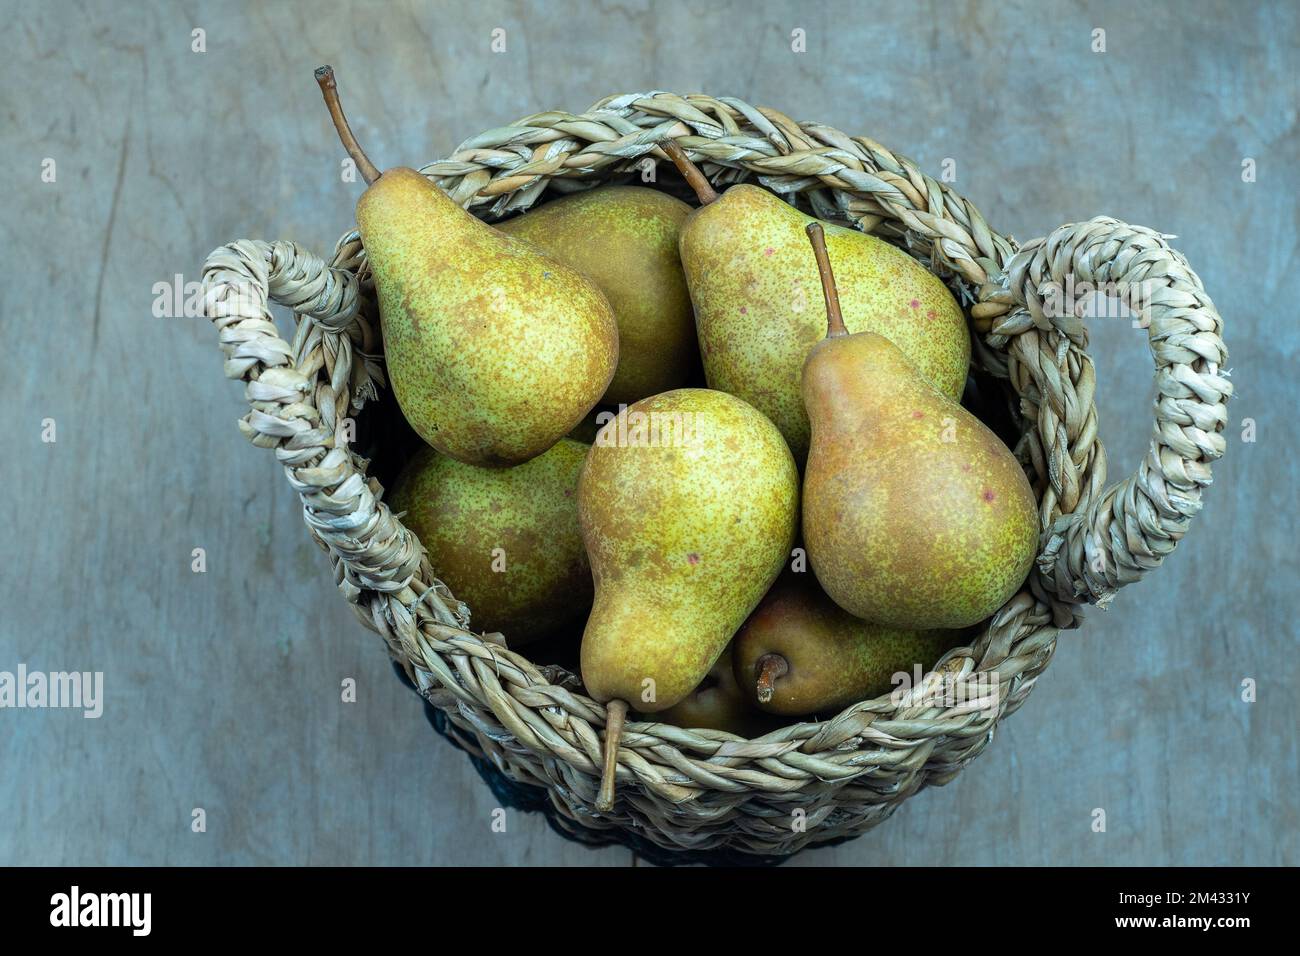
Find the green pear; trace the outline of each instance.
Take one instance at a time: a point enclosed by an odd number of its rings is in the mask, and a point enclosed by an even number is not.
[[[618,741],[629,702],[642,712],[657,713],[683,700],[712,668],[733,635],[779,573],[793,543],[798,517],[798,475],[790,452],[776,427],[752,406],[726,393],[704,389],[678,389],[642,400],[625,408],[599,431],[583,468],[578,491],[579,518],[597,593],[581,644],[581,674],[588,694],[607,705],[604,768],[596,808],[607,811],[613,804]]]
[[[896,345],[872,331],[847,334],[820,225],[808,226],[823,279],[829,335],[809,352],[801,385],[811,425],[811,447],[804,480],[803,531],[808,559],[827,594],[845,611],[878,624],[913,629],[959,628],[977,623],[997,611],[1022,586],[1035,558],[1039,526],[1035,498],[1017,458],[985,425],[931,383]]]
[[[816,268],[807,253],[806,225],[814,220],[769,191],[750,184],[736,184],[719,196],[674,142],[664,147],[699,194],[702,204],[681,227],[680,253],[694,307],[700,348],[709,386],[741,397],[763,412],[779,427],[800,464],[806,459],[810,429],[801,397],[800,376],[807,353],[824,336],[825,320],[816,304],[820,298]],[[970,358],[970,341],[963,313],[943,283],[913,258],[885,241],[851,228],[825,224],[826,240],[835,259],[846,320],[851,332],[871,330],[890,338],[943,394],[957,401],[964,390]]]
[[[658,721],[689,729],[707,729],[723,731],[747,738],[761,736],[778,727],[778,722],[750,706],[742,689],[735,676],[731,648],[727,647],[701,683],[686,697],[671,707],[653,716]]]
[[[680,224],[693,210],[684,202],[658,190],[634,186],[604,186],[553,200],[496,227],[506,234],[533,242],[547,254],[585,275],[601,289],[612,307],[618,327],[619,347],[618,367],[601,401],[610,404],[629,404],[647,396],[684,386],[697,361],[696,333],[689,294],[678,254]]]
[[[895,674],[904,671],[911,679],[918,664],[924,672],[933,666],[945,651],[959,643],[959,634],[952,631],[915,631],[868,623],[846,612],[828,598],[809,573],[783,575],[738,632],[732,646],[736,682],[749,705],[776,715],[802,716],[831,711],[890,692]]]
[[[340,107],[332,71],[323,66],[316,74],[342,140],[369,185],[357,204],[357,222],[377,294],[388,376],[405,418],[429,445],[461,462],[486,466],[508,466],[538,456],[576,425],[605,392],[618,363],[618,332],[608,300],[592,282],[529,243],[506,235],[476,219],[414,169],[399,167],[380,174],[356,143]]]
[[[536,458],[512,468],[485,468],[461,463],[430,448],[421,449],[404,467],[387,502],[394,512],[406,512],[403,520],[426,549],[433,572],[470,608],[473,623],[479,630],[501,632],[511,649],[581,623],[593,596],[592,578],[577,516],[577,482],[588,448],[579,442],[564,438]]]
[[[595,602],[582,639],[582,675],[589,694],[599,701],[625,700],[643,712],[656,712],[676,704],[697,686],[780,571],[793,542],[798,514],[798,479],[791,455],[772,423],[745,402],[719,391],[683,388],[645,399],[623,410],[599,432],[581,474],[578,496],[579,518],[595,583]]]

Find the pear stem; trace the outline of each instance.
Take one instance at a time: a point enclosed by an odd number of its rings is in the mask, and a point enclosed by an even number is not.
[[[606,725],[601,783],[596,803],[596,809],[601,812],[609,812],[614,806],[617,759],[617,752],[629,705],[624,701],[615,699],[606,704]]]
[[[660,147],[673,163],[686,181],[696,193],[701,205],[708,205],[720,198],[697,165],[690,160],[684,150],[672,139],[661,142]]]
[[[829,258],[822,225],[814,220],[805,229],[812,245],[817,264],[825,301],[828,323],[827,338],[845,336],[848,332],[843,320],[836,284]]]
[[[769,653],[760,657],[756,663],[757,681],[756,679],[757,699],[759,703],[766,704],[770,702],[773,696],[775,681],[789,673],[788,661],[782,655]]]
[[[343,146],[358,168],[367,184],[371,184],[381,176],[380,171],[368,158],[354,137],[341,106],[332,66],[326,65],[316,69],[314,75],[321,89],[328,109]]]

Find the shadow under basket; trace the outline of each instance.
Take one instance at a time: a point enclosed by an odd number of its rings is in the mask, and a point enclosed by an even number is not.
[[[404,438],[392,415],[365,415],[386,393],[377,315],[364,251],[355,230],[341,237],[329,262],[290,242],[238,241],[214,250],[204,268],[204,304],[219,333],[227,376],[245,381],[250,411],[238,425],[254,445],[272,449],[303,504],[309,532],[330,558],[335,582],[362,622],[382,636],[395,663],[430,705],[438,729],[467,749],[493,787],[515,787],[513,805],[545,810],[557,830],[590,844],[623,843],[658,861],[768,861],[859,834],[887,818],[901,802],[926,786],[946,784],[991,742],[998,722],[1021,706],[1052,657],[1059,631],[1078,626],[1082,604],[1100,604],[1162,562],[1184,535],[1222,452],[1229,396],[1220,318],[1196,274],[1158,232],[1104,217],[1066,226],[1023,246],[989,228],[975,206],[874,141],[727,98],[659,93],[608,96],[583,114],[540,113],[466,141],[450,158],[420,170],[455,200],[484,221],[495,222],[550,196],[612,182],[681,186],[658,144],[673,138],[717,187],[752,180],[818,217],[868,231],[904,249],[947,283],[969,317],[973,364],[983,402],[998,405],[1040,507],[1039,556],[1022,590],[900,700],[885,696],[855,704],[828,720],[790,724],[752,741],[721,732],[629,721],[617,743],[616,799],[611,811],[597,811],[607,712],[565,667],[537,665],[495,636],[471,632],[466,609],[437,578],[418,542],[380,499]],[[1095,375],[1079,310],[1058,308],[1062,291],[1083,285],[1139,298],[1157,383],[1151,447],[1133,477],[1107,488],[1095,402]],[[297,318],[292,342],[280,337],[268,309],[285,305]],[[644,182],[653,169],[664,182]]]

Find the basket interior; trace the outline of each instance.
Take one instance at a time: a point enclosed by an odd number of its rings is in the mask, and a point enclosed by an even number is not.
[[[969,306],[974,299],[973,289],[954,273],[936,269],[927,255],[917,253],[924,245],[888,219],[880,219],[869,232],[909,253],[945,282],[965,314],[972,341],[972,365],[961,404],[992,429],[1009,448],[1017,449],[1025,431],[1034,425],[1019,415],[1019,397],[1009,381],[980,363],[987,352],[975,346],[978,334],[971,328]],[[356,451],[369,460],[368,475],[385,488],[391,487],[403,465],[424,443],[405,421],[390,389],[380,389],[377,398],[367,402],[357,417]],[[574,633],[558,633],[515,651],[539,667],[555,669],[570,682],[580,682],[578,659],[581,631],[579,626]],[[668,164],[660,164],[657,181],[645,182],[640,175],[626,172],[593,180],[585,186],[631,184],[658,189],[696,206],[695,193]],[[804,212],[834,222],[835,205],[824,197],[825,190],[811,189],[778,195]],[[942,660],[968,656],[979,662],[987,649],[988,634],[984,623],[967,629],[962,640],[970,646],[955,646]],[[530,209],[575,191],[575,183],[567,180],[553,184],[538,196]],[[1023,454],[1020,458],[1037,497],[1041,492],[1041,479]],[[501,216],[493,209],[471,210],[490,223],[518,216],[519,210]],[[726,182],[753,181],[754,177],[742,171],[731,170],[725,178]],[[363,295],[374,296],[364,264],[359,273]],[[708,387],[701,370],[689,386]],[[373,297],[366,310],[374,315]],[[832,715],[805,718],[812,722]],[[378,336],[379,323],[374,320],[373,329]],[[799,723],[799,719],[789,718],[784,723]],[[469,629],[474,630],[473,607]],[[840,224],[853,225],[840,216]],[[877,699],[887,702],[888,694]]]

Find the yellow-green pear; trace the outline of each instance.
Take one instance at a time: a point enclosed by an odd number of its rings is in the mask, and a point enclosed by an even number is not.
[[[897,346],[872,331],[847,334],[820,225],[808,226],[823,280],[829,335],[809,352],[801,387],[811,423],[811,444],[803,490],[803,534],[809,561],[826,593],[845,611],[876,624],[919,630],[968,627],[990,616],[1018,591],[1031,568],[1038,540],[1037,508],[1032,491],[1016,457],[984,424],[931,384]]]
[[[678,252],[680,225],[691,212],[691,206],[661,191],[639,186],[604,186],[554,199],[496,227],[506,234],[532,242],[549,255],[586,276],[602,290],[614,311],[619,333],[619,364],[601,401],[610,404],[630,404],[642,398],[685,385],[698,360],[695,328],[690,299]]]
[[[356,143],[341,110],[332,70],[323,66],[316,74],[342,142],[369,185],[357,204],[357,223],[377,293],[388,376],[404,416],[427,444],[464,463],[487,466],[517,465],[541,453],[572,429],[603,395],[617,367],[619,334],[608,300],[592,282],[527,242],[508,236],[473,217],[417,171],[400,166],[381,174]]]
[[[653,715],[650,719],[689,729],[709,729],[722,731],[748,738],[761,736],[776,728],[779,722],[749,705],[746,692],[736,680],[731,650],[729,645],[709,672],[691,693],[670,708]]]
[[[610,806],[618,734],[629,704],[642,712],[657,713],[683,700],[709,672],[735,632],[778,575],[793,543],[798,517],[798,474],[789,451],[777,428],[752,406],[726,393],[704,389],[679,389],[645,399],[623,410],[598,433],[581,473],[578,496],[579,518],[597,592],[581,648],[581,675],[589,695],[608,706],[605,771],[598,807]]]
[[[960,642],[957,631],[920,631],[873,624],[849,614],[827,597],[811,573],[783,575],[735,636],[732,647],[735,681],[750,706],[782,716],[802,716],[833,711],[890,692],[894,675],[902,671],[911,679],[917,666],[928,671],[948,649]]]
[[[806,459],[810,427],[799,390],[804,358],[825,333],[817,273],[808,251],[804,228],[814,220],[766,189],[738,183],[719,196],[674,142],[663,147],[696,190],[703,204],[681,227],[680,253],[694,309],[702,358],[709,386],[741,397],[763,412],[780,428],[800,465]],[[971,344],[963,313],[944,284],[909,255],[882,240],[855,229],[825,223],[826,241],[835,260],[848,331],[876,331],[892,340],[943,395],[959,401],[967,379]]]
[[[592,579],[578,521],[576,492],[587,445],[566,438],[526,463],[508,468],[485,468],[465,464],[425,447],[404,466],[387,501],[394,512],[406,512],[402,520],[426,549],[433,571],[471,611],[471,623],[477,630],[501,632],[511,649],[582,623],[593,595]]]

